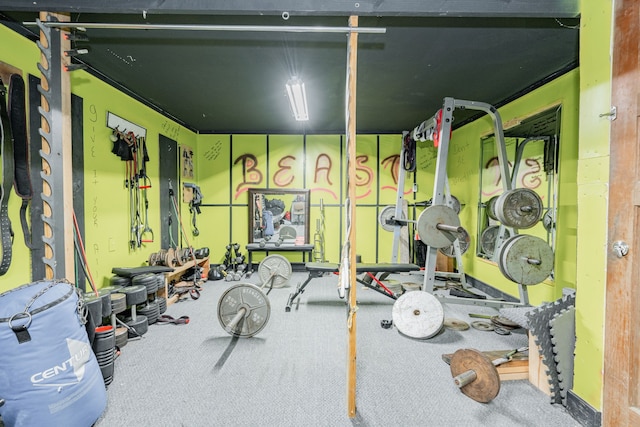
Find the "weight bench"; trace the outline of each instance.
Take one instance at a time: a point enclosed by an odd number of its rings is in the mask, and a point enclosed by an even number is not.
[[[381,284],[379,279],[375,277],[379,272],[385,275],[392,273],[398,273],[416,271],[420,271],[420,266],[413,264],[408,264],[386,263],[379,264],[369,263],[358,263],[356,266],[356,273],[366,273],[364,277],[356,277],[356,281],[373,290],[393,299],[399,298],[395,294]],[[308,278],[301,284],[296,287],[296,291],[289,296],[286,308],[286,312],[290,312],[294,302],[304,291],[306,287],[312,279],[321,277],[326,273],[335,273],[339,272],[340,264],[336,263],[330,263],[310,262],[305,264],[305,268],[309,273]]]

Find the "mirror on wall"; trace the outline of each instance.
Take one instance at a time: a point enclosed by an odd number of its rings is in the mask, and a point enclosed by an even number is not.
[[[504,129],[505,145],[513,189],[527,189],[519,192],[523,196],[541,200],[541,219],[525,229],[517,229],[518,234],[527,234],[543,238],[555,250],[555,221],[557,212],[558,155],[560,136],[560,124],[561,106],[557,105],[544,111],[519,120],[512,126]],[[503,192],[498,157],[498,148],[494,134],[481,138],[480,180],[478,216],[477,256],[490,260],[495,261],[500,244],[510,236],[511,232],[515,232],[512,228],[504,226],[503,221],[509,209],[499,197]]]
[[[309,244],[310,237],[309,228],[309,219],[310,205],[309,190],[287,189],[274,189],[254,188],[248,190],[249,202],[249,243],[271,242],[295,244]]]

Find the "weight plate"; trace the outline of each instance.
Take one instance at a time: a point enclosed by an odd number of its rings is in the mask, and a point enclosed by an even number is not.
[[[404,292],[414,291],[421,290],[421,284],[412,282],[403,282],[402,284],[402,288]]]
[[[495,196],[491,197],[488,201],[486,205],[487,209],[487,215],[490,219],[494,220],[498,220],[495,210],[496,201],[498,200],[499,196]]]
[[[496,327],[500,327],[506,329],[517,329],[521,327],[520,325],[503,316],[492,316],[490,320]]]
[[[387,223],[387,221],[393,219],[395,216],[395,206],[387,206],[381,210],[378,217],[378,221],[381,227],[386,231],[393,232],[395,228],[395,226]],[[406,220],[406,216],[405,216],[404,212],[401,212],[400,220]]]
[[[130,306],[140,304],[146,301],[147,297],[147,290],[145,286],[141,285],[132,286],[123,288],[121,292],[125,294],[126,298],[127,306]]]
[[[423,339],[429,338],[437,334],[442,328],[444,320],[444,311],[442,305],[438,299],[430,293],[424,292],[408,292],[399,297],[394,303],[392,311],[392,316],[393,322],[401,333],[412,338]]]
[[[107,286],[100,289],[103,290],[106,292],[112,293],[116,292],[120,292],[120,290],[124,287],[122,286],[116,286],[110,285],[112,286]],[[130,281],[129,284],[130,286]]]
[[[111,294],[109,290],[101,289],[99,290],[98,291],[100,298],[101,296],[102,304],[101,309],[102,313],[102,317],[106,317],[110,316],[111,312]]]
[[[145,273],[147,274],[142,274],[134,276],[131,280],[131,284],[134,285],[143,285],[147,286],[150,283],[154,283],[156,282],[156,278],[155,274],[149,273]]]
[[[127,344],[128,342],[128,330],[124,327],[118,327],[116,328],[115,337],[115,342],[117,347],[121,348]]]
[[[498,237],[500,226],[495,225],[486,228],[481,235],[480,245],[482,252],[490,258],[493,258],[495,251],[496,245],[496,241]],[[509,229],[505,228],[504,238],[505,240],[510,237],[510,233]]]
[[[297,236],[297,232],[295,228],[291,226],[281,226],[279,232],[279,234],[280,238],[285,239],[295,240]]]
[[[444,327],[448,329],[457,330],[459,331],[468,330],[470,326],[469,325],[468,323],[456,318],[455,318],[448,317],[444,319]]]
[[[504,270],[506,277],[516,283],[524,285],[533,285],[541,283],[551,274],[554,264],[554,255],[553,251],[546,241],[536,236],[524,235],[520,235],[520,239],[515,239],[511,238],[508,247],[505,241],[505,247],[501,252],[499,263],[502,265],[501,270]]]
[[[514,281],[513,280],[505,268],[504,259],[504,255],[513,244],[516,241],[524,235],[515,235],[504,241],[502,245],[500,246],[499,251],[498,262],[498,266],[502,274],[510,280]]]
[[[159,310],[159,305],[154,302],[150,302],[143,306],[137,307],[137,312],[142,315],[146,316],[149,325],[156,323],[160,315]]]
[[[177,266],[177,262],[175,254],[175,250],[172,248],[168,248],[164,256],[164,265],[173,268]]]
[[[535,191],[525,188],[518,188],[506,192],[500,195],[495,206],[495,213],[499,221],[505,225],[511,227],[518,229],[525,229],[533,227],[541,218],[543,214],[543,206],[541,198]]]
[[[116,275],[110,278],[110,285],[114,287],[118,287],[129,286],[131,285],[131,280],[130,278]]]
[[[264,258],[260,263],[258,267],[258,273],[264,287],[265,286],[277,288],[285,286],[291,278],[292,272],[292,266],[288,259],[281,255],[277,254],[273,254]]]
[[[126,294],[122,293],[111,293],[111,309],[112,313],[117,314],[122,312],[126,310],[127,306],[126,299]]]
[[[470,245],[471,239],[469,234],[464,228],[463,231],[456,234],[458,235],[457,239],[459,243],[461,255],[465,253],[468,249]],[[443,248],[439,248],[440,252],[448,257],[454,258],[456,256],[455,252],[454,243]]]
[[[128,338],[133,338],[144,335],[148,330],[148,321],[146,317],[142,315],[138,315],[135,320],[129,318],[124,321],[133,331],[129,330],[128,333]]]
[[[441,224],[459,227],[460,223],[459,217],[453,209],[444,205],[432,205],[424,210],[420,215],[418,219],[417,226],[419,236],[422,242],[429,246],[436,248],[442,248],[450,245],[457,237],[458,233],[438,229],[437,225]]]
[[[500,389],[500,379],[497,369],[487,355],[473,349],[460,349],[455,352],[451,358],[450,367],[451,373],[454,378],[461,374],[471,371],[475,373],[476,378],[468,384],[460,388],[463,393],[474,400],[483,403],[487,403],[494,399],[498,394]]]
[[[403,291],[402,284],[399,280],[389,279],[390,280],[385,280],[383,283],[387,288],[395,294],[401,294]]]
[[[219,321],[223,328],[226,330],[232,320],[238,313],[241,308],[245,309],[246,313],[231,333],[235,336],[244,337],[250,337],[260,332],[266,325],[270,316],[270,303],[268,299],[261,289],[254,285],[246,283],[241,283],[230,287],[225,291],[219,299],[217,312]]]
[[[176,248],[174,252],[176,262],[178,266],[181,266],[185,264],[188,260],[188,249],[186,248],[179,248],[181,249]]]
[[[83,295],[84,304],[91,316],[95,324],[101,324],[103,315],[102,314],[102,298],[92,293],[90,294],[88,293]]]
[[[551,232],[554,227],[555,229],[555,221],[554,221],[552,209],[547,209],[542,218],[543,227],[548,231],[546,232]]]
[[[475,329],[482,331],[493,331],[495,328],[493,324],[489,322],[485,321],[474,321],[469,325]]]
[[[459,214],[461,210],[461,204],[460,202],[455,196],[451,195],[450,198],[451,198],[450,203],[447,203],[447,205],[453,209],[456,213],[457,214]]]

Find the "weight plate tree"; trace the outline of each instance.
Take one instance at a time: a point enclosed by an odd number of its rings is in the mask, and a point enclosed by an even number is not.
[[[498,262],[499,269],[505,277],[514,282],[523,285],[534,285],[543,282],[552,272],[554,265],[554,255],[553,251],[546,241],[538,237],[529,235],[516,235],[505,241],[501,247]]]
[[[263,286],[277,288],[285,286],[290,280],[292,273],[292,266],[288,259],[281,255],[277,254],[273,254],[264,258],[260,263],[258,267],[258,273]]]
[[[412,338],[423,339],[429,338],[437,334],[442,329],[444,322],[444,310],[442,305],[435,296],[426,292],[408,292],[399,297],[393,305],[392,316],[393,322],[401,333]]]
[[[245,338],[254,336],[262,330],[266,325],[270,316],[270,304],[268,299],[261,289],[252,284],[245,283],[241,283],[233,286],[226,290],[219,299],[217,312],[219,321],[223,328],[232,335]]]
[[[542,218],[543,212],[543,205],[540,196],[532,190],[525,188],[519,188],[507,191],[500,195],[495,204],[495,213],[499,221],[506,226],[518,229],[527,229],[533,227]]]

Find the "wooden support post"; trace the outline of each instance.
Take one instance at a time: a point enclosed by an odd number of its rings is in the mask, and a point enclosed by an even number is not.
[[[356,294],[356,200],[356,92],[357,70],[357,32],[350,32],[348,36],[347,83],[347,133],[346,137],[347,153],[347,168],[349,209],[347,213],[349,220],[349,233],[347,237],[349,242],[349,288],[348,351],[347,388],[347,405],[349,418],[354,418],[356,413],[356,308],[357,299]],[[358,16],[349,16],[349,26],[353,28],[358,27]]]
[[[41,89],[50,95],[48,99],[43,93],[41,100],[41,108],[54,122],[47,121],[43,115],[41,119],[41,133],[48,135],[49,140],[42,135],[42,150],[43,154],[42,171],[46,178],[43,181],[43,190],[44,242],[45,274],[48,279],[68,278],[71,282],[74,276],[74,247],[72,215],[73,207],[73,199],[71,127],[71,95],[69,74],[64,68],[70,61],[64,55],[64,51],[70,49],[70,42],[63,37],[64,30],[51,30],[51,37],[56,39],[48,40],[41,30],[40,42],[44,48],[49,50],[51,58],[41,55],[41,67],[49,72],[49,76],[60,77],[49,80],[45,74],[41,76]],[[41,22],[47,22],[50,17],[62,22],[68,22],[70,18],[69,14],[55,14],[47,12],[41,12],[39,17]],[[57,165],[53,168],[47,158],[56,160]],[[55,205],[50,204],[47,200],[55,201]]]

